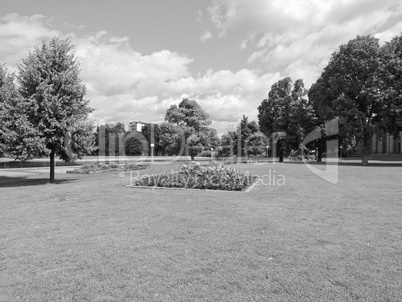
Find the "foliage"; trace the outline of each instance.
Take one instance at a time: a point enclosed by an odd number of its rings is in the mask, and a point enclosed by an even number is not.
[[[196,163],[191,163],[189,164],[184,164],[180,167],[179,171],[175,173],[173,172],[166,174],[144,176],[137,180],[135,184],[137,186],[146,186],[169,187],[201,189],[239,191],[244,189],[252,184],[256,179],[246,174],[243,174],[233,168],[225,167],[220,165],[204,167]]]
[[[49,156],[51,165],[50,172],[50,182],[54,182],[54,156],[58,155],[63,160],[67,161],[74,160],[92,151],[92,125],[87,122],[87,115],[94,110],[87,106],[90,101],[83,99],[86,91],[79,77],[79,65],[76,60],[69,41],[54,38],[47,43],[43,42],[41,47],[35,47],[19,66],[18,81],[18,86],[14,84],[14,79],[2,70],[1,114],[7,116],[2,122],[2,144],[6,144],[7,154],[20,160],[24,160],[37,156]]]
[[[67,133],[66,133],[64,141],[66,152],[68,156],[61,155],[61,159],[67,162],[74,161],[82,156],[82,155],[87,154],[95,149],[94,145],[93,132],[93,122],[88,120],[81,120],[72,125]]]
[[[149,166],[146,164],[141,164],[130,162],[126,162],[123,164],[118,164],[114,163],[110,164],[104,163],[98,163],[83,165],[82,167],[72,170],[67,171],[67,173],[80,174],[87,174],[103,172],[110,171],[122,171],[141,170],[145,169]]]
[[[237,149],[235,149],[235,140],[237,140],[237,133],[234,131],[230,131],[226,134],[223,134],[221,138],[221,145],[218,150],[218,156],[221,157],[228,157],[233,156]]]
[[[54,38],[47,43],[43,42],[42,47],[36,47],[19,66],[19,74],[18,79],[21,97],[21,106],[17,109],[26,119],[26,127],[30,127],[42,145],[36,148],[35,152],[30,152],[28,148],[14,148],[13,156],[24,159],[34,155],[45,155],[49,153],[59,155],[62,160],[73,159],[65,143],[66,136],[75,128],[80,128],[76,134],[85,132],[89,127],[80,127],[76,125],[86,120],[88,115],[93,109],[88,107],[89,101],[84,99],[86,90],[79,77],[79,65],[75,58],[72,46],[68,40],[61,40]],[[92,146],[83,145],[75,150],[78,158],[90,151]],[[85,138],[82,143],[88,143]],[[76,141],[76,145],[80,144]]]
[[[209,150],[204,150],[202,151],[198,154],[196,155],[199,157],[209,157],[207,158],[213,157],[211,156],[215,153],[213,151]]]
[[[159,143],[165,155],[173,155],[182,154],[185,144],[185,137],[183,131],[181,127],[175,124],[167,122],[163,122],[160,126],[161,131]]]
[[[378,39],[370,36],[357,36],[356,38],[341,46],[339,50],[333,54],[329,63],[325,68],[319,80],[312,86],[310,96],[315,108],[321,108],[317,111],[321,118],[326,120],[334,116],[339,117],[339,134],[342,140],[350,139],[363,142],[363,164],[367,164],[371,141],[373,133],[379,129],[388,127],[390,123],[389,115],[394,98],[383,89],[384,83],[384,77],[379,71],[384,68],[385,62],[381,58],[385,52],[381,51]]]
[[[160,143],[161,130],[159,125],[157,124],[144,124],[146,125],[142,128],[141,132],[145,139],[147,143],[148,149],[147,147],[148,153],[148,155],[151,155],[151,143],[155,144],[154,145],[154,155],[156,155],[162,152],[162,147]]]
[[[216,130],[208,127],[211,122],[208,118],[208,115],[195,100],[184,99],[177,105],[172,105],[167,111],[165,117],[166,122],[161,125],[161,136],[160,141],[163,148],[167,154],[172,155],[180,154],[185,146],[192,159],[206,146],[215,147],[219,144],[219,140],[217,136]]]
[[[186,136],[187,137],[194,133],[197,134],[204,128],[208,126],[212,122],[208,119],[208,115],[201,107],[197,102],[193,100],[184,99],[177,105],[172,105],[167,111],[165,117],[165,121],[176,124],[182,127]]]
[[[382,92],[384,106],[385,110],[378,112],[379,118],[384,121],[386,121],[386,123],[382,125],[382,130],[387,131],[395,136],[399,136],[399,133],[402,129],[402,34],[395,37],[381,48],[380,53],[380,65],[378,69],[377,85],[378,85]]]
[[[239,156],[260,155],[264,153],[267,142],[263,134],[259,132],[259,127],[255,121],[248,122],[248,117],[243,115],[242,119],[237,127],[237,131],[230,131],[226,134],[222,135],[221,141],[221,145],[218,152],[217,157],[224,157],[233,156],[235,153]]]
[[[142,140],[137,136],[133,134],[129,134],[125,139],[125,155],[130,156],[135,156],[142,155],[144,152],[144,144],[146,148],[147,141]]]
[[[126,132],[125,128],[123,123],[118,122],[116,123],[110,123],[103,125],[98,126],[94,135],[94,139],[96,148],[97,148],[95,154],[103,156],[122,155],[124,154],[125,146],[125,137],[128,132]]]
[[[261,130],[266,136],[270,137],[278,133],[275,143],[279,141],[279,149],[283,152],[288,152],[292,149],[296,149],[301,148],[302,143],[307,134],[314,128],[315,124],[314,120],[316,119],[312,105],[306,97],[307,91],[304,86],[303,80],[299,79],[293,84],[291,78],[287,77],[273,84],[268,95],[268,99],[263,100],[261,104],[258,108],[258,119]]]
[[[28,159],[36,155],[41,155],[44,151],[43,138],[39,136],[39,131],[33,127],[32,123],[29,121],[25,111],[27,110],[16,85],[14,75],[9,73],[4,66],[0,66],[0,155],[6,154],[12,157],[23,160]]]

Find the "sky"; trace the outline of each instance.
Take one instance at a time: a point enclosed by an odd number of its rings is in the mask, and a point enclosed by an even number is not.
[[[221,134],[234,129],[243,115],[257,122],[258,107],[276,81],[290,76],[293,80],[302,79],[308,89],[318,78],[334,52],[342,45],[359,35],[373,35],[383,43],[402,33],[402,1],[388,0],[172,0],[117,0],[113,1],[77,0],[62,1],[56,0],[0,0],[0,64],[5,64],[10,71],[17,71],[17,67],[34,47],[55,36],[70,39],[81,68],[80,76],[87,89],[86,98],[90,100],[90,106],[96,109],[89,117],[95,121],[120,122],[127,124],[131,121],[162,122],[167,108],[185,98],[196,100],[209,115],[213,127]]]

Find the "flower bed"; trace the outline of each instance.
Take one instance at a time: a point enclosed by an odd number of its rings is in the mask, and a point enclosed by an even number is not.
[[[173,172],[165,174],[153,175],[144,175],[133,184],[136,186],[149,186],[162,187],[196,189],[225,190],[232,191],[240,191],[251,185],[257,178],[239,172],[235,169],[228,167],[223,167],[222,165],[208,166],[202,166],[196,163],[191,163],[189,164],[183,164],[180,168],[178,172]]]
[[[77,169],[71,170],[66,172],[68,173],[87,174],[104,172],[109,171],[120,171],[137,170],[141,170],[146,169],[148,165],[146,164],[142,164],[126,162],[123,164],[100,164],[98,163],[85,165]]]

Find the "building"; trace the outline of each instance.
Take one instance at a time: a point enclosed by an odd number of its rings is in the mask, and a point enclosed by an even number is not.
[[[131,121],[129,124],[129,129],[127,130],[132,131],[134,131],[141,132],[142,128],[146,125],[146,123],[138,121]]]
[[[401,142],[402,132],[399,132],[399,137],[395,137],[387,133],[381,134],[375,133],[372,138],[372,143],[370,146],[370,154],[374,155],[397,154],[402,154],[402,149]],[[363,144],[359,143],[357,146],[355,155],[360,156],[363,154]]]
[[[401,142],[402,132],[400,132],[398,137],[394,137],[394,136],[387,133],[380,135],[376,133],[373,137],[372,141],[371,152],[373,154],[400,154],[402,153],[401,146]]]

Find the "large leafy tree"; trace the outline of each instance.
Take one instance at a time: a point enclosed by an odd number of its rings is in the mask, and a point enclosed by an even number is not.
[[[195,155],[201,151],[204,147],[214,147],[220,143],[215,131],[208,127],[211,122],[208,118],[208,115],[195,100],[184,99],[177,105],[172,105],[167,111],[165,117],[166,123],[170,124],[169,126],[162,124],[161,129],[161,138],[166,148],[167,142],[171,141],[176,146],[181,146],[180,142],[184,142],[186,149],[192,160],[194,160]],[[176,152],[180,150],[180,147],[173,148]],[[172,151],[172,147],[168,149]],[[184,136],[181,139],[180,136]]]
[[[328,120],[334,117],[339,117],[339,134],[342,141],[355,140],[363,144],[363,165],[367,164],[373,132],[386,128],[390,121],[387,115],[390,109],[390,104],[387,104],[388,95],[383,88],[383,80],[379,72],[382,65],[381,50],[378,39],[371,36],[358,36],[341,47],[332,56],[317,82],[311,87],[310,98],[322,119]]]
[[[19,112],[26,118],[25,125],[31,129],[40,144],[36,146],[34,151],[24,147],[16,146],[13,151],[15,156],[27,158],[33,155],[50,155],[50,182],[54,182],[54,158],[57,154],[62,160],[73,160],[80,157],[91,150],[92,128],[85,122],[92,109],[88,106],[89,100],[84,99],[86,89],[79,77],[79,64],[75,57],[72,46],[68,40],[61,40],[56,37],[47,42],[43,42],[40,47],[35,47],[23,61],[19,68],[18,82],[21,98]],[[20,139],[24,141],[24,134]]]
[[[394,37],[391,41],[386,43],[381,49],[380,54],[380,65],[378,70],[377,85],[380,89],[382,93],[385,110],[378,112],[379,118],[383,121],[387,121],[383,128],[397,137],[402,128],[402,33],[401,35]]]
[[[268,95],[268,99],[263,100],[261,104],[258,108],[259,113],[258,118],[260,129],[266,136],[270,137],[277,133],[279,151],[290,151],[290,149],[297,149],[301,147],[304,138],[310,132],[314,126],[315,115],[311,104],[306,97],[308,92],[304,86],[303,80],[299,79],[294,82],[288,76],[272,85]]]
[[[143,154],[145,148],[144,147],[145,141],[140,139],[138,136],[130,134],[128,134],[125,140],[125,155],[130,156],[138,156]]]
[[[268,94],[268,99],[264,99],[261,104],[258,108],[258,121],[261,131],[268,136],[269,136],[276,132],[285,131],[288,123],[288,115],[290,103],[292,102],[292,82],[291,78],[287,77],[273,84]]]

